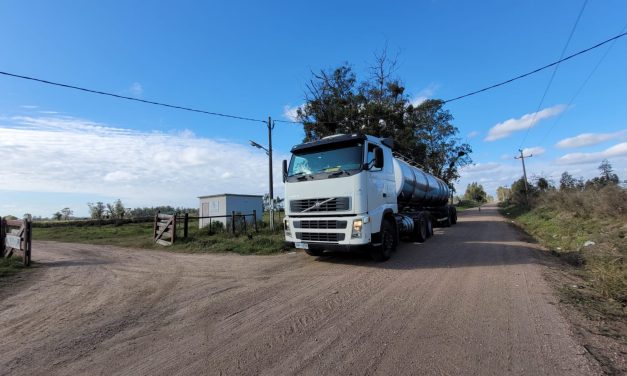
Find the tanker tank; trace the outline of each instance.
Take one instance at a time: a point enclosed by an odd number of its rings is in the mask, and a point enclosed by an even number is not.
[[[450,194],[450,189],[446,183],[432,175],[427,173],[416,167],[412,166],[401,160],[394,158],[394,168],[397,199],[399,207],[404,206],[434,207],[447,204]]]

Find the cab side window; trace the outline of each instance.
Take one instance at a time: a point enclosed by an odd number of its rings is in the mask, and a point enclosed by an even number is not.
[[[366,160],[370,167],[370,171],[377,172],[375,171],[380,171],[383,169],[379,168],[373,168],[375,156],[374,151],[377,146],[377,145],[370,143],[368,143],[367,152],[367,156]]]

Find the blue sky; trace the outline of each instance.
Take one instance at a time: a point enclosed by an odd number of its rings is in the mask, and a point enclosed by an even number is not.
[[[374,52],[386,46],[391,53],[399,52],[399,74],[413,98],[450,98],[520,74],[558,59],[584,1],[488,1],[468,2],[436,0],[388,3],[364,1],[272,2],[128,1],[86,2],[64,1],[3,1],[0,5],[0,70],[131,96],[248,117],[286,119],[286,111],[301,104],[309,72],[349,62],[360,77],[365,77]],[[174,205],[197,206],[196,196],[221,192],[260,193],[267,191],[265,154],[248,146],[248,139],[266,143],[266,130],[262,124],[220,118],[133,103],[0,76],[0,153],[3,157],[3,182],[0,186],[0,215],[29,213],[46,216],[69,205],[77,215],[87,215],[87,202],[121,199],[129,206]],[[461,193],[470,181],[480,181],[492,194],[498,185],[509,185],[522,172],[513,156],[520,147],[534,150],[527,169],[530,176],[542,175],[557,180],[564,169],[584,178],[596,175],[599,162],[606,156],[622,179],[627,178],[627,68],[627,37],[617,41],[571,106],[566,105],[609,47],[603,47],[560,65],[534,125],[526,133],[551,74],[549,70],[492,91],[448,104],[462,137],[472,144],[475,165],[467,167],[457,187]],[[589,1],[565,54],[578,51],[619,33],[627,24],[627,1]],[[303,136],[302,127],[277,123],[274,140],[278,163]],[[280,181],[276,179],[277,193],[282,193]]]

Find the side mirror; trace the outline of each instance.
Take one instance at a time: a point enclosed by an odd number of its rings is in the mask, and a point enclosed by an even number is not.
[[[377,147],[374,150],[374,167],[377,168],[382,168],[384,164],[383,148]]]
[[[282,174],[284,184],[287,179],[287,171],[288,169],[287,164],[287,160],[283,160],[282,163]]]

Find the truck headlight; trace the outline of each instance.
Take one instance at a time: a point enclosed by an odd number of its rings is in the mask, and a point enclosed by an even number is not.
[[[291,238],[291,233],[289,225],[289,221],[288,219],[284,219],[284,225],[285,235],[290,236]]]
[[[353,222],[352,234],[352,238],[357,238],[361,237],[362,229],[362,228],[364,221],[361,219],[355,219]]]

